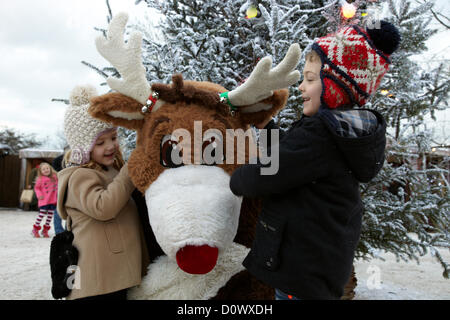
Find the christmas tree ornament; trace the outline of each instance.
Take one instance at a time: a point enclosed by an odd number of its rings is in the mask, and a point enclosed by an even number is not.
[[[258,10],[256,6],[255,5],[250,5],[246,11],[246,17],[244,18],[249,19],[254,18],[258,16]]]
[[[341,8],[342,16],[346,19],[350,19],[354,17],[356,12],[356,8],[353,4],[349,3],[348,3],[344,0]]]

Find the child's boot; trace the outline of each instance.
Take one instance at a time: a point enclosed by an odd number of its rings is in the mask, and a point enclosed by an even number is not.
[[[33,236],[33,237],[38,238],[40,237],[39,232],[39,231],[41,228],[40,226],[34,225],[33,224],[33,228],[31,232]]]
[[[50,238],[49,237],[48,231],[50,230],[50,226],[48,226],[44,225],[43,228],[41,235],[42,233],[42,237],[46,238]]]

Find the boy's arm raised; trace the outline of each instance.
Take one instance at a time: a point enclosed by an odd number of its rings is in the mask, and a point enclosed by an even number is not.
[[[270,165],[256,164],[247,164],[235,170],[230,181],[230,187],[233,193],[240,196],[253,197],[264,196],[272,194],[282,193],[297,186],[309,183],[326,175],[328,170],[328,165],[324,156],[324,144],[321,137],[310,134],[302,128],[297,128],[279,145],[278,170],[273,174],[269,174],[265,175],[261,173],[263,168]],[[277,152],[276,148],[271,148],[271,152]],[[277,156],[271,158],[277,160]],[[277,165],[271,162],[271,166]]]

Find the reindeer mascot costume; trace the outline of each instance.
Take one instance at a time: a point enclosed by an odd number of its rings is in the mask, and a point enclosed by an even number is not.
[[[128,42],[124,42],[123,32],[128,18],[127,14],[121,13],[112,18],[106,38],[101,37],[96,40],[97,49],[119,72],[123,79],[109,78],[108,85],[115,91],[92,99],[89,111],[95,118],[137,131],[137,146],[128,160],[130,178],[144,197],[148,211],[148,220],[150,224],[148,240],[152,260],[142,284],[129,292],[129,299],[273,299],[274,291],[251,276],[241,265],[252,244],[260,205],[258,200],[234,196],[229,188],[230,175],[240,165],[236,159],[243,156],[247,162],[251,155],[247,148],[241,155],[234,147],[236,142],[224,144],[228,129],[245,131],[253,124],[275,114],[286,105],[288,94],[287,87],[297,82],[301,75],[295,70],[302,52],[297,44],[292,45],[283,61],[273,69],[271,57],[263,58],[243,85],[230,92],[218,84],[183,80],[182,75],[174,75],[170,85],[158,84],[149,85],[141,59],[141,34],[136,32],[130,35]],[[202,150],[216,151],[213,163],[202,158]],[[173,154],[183,157],[183,162],[174,161]],[[183,139],[173,132],[184,132]],[[200,153],[195,146],[200,146]]]

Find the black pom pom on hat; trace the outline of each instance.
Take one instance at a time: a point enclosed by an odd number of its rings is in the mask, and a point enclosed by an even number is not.
[[[379,24],[374,24],[373,28],[365,28],[374,46],[385,54],[390,55],[396,50],[397,50],[400,43],[401,37],[399,32],[397,28],[393,25],[385,20],[381,20]]]

